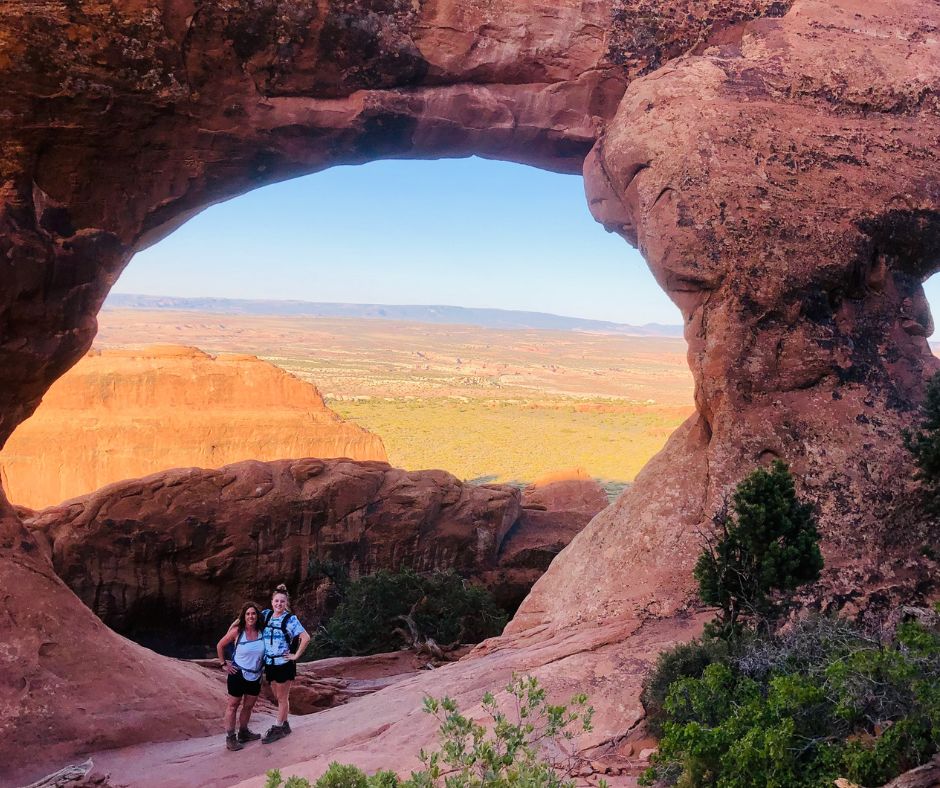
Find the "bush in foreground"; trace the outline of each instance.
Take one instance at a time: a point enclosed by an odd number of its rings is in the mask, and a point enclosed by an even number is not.
[[[325,774],[313,785],[304,778],[290,777],[285,781],[277,770],[268,773],[266,788],[445,788],[574,788],[574,782],[561,777],[574,763],[569,747],[577,729],[590,732],[593,712],[584,695],[575,695],[567,705],[552,705],[548,701],[544,690],[535,678],[515,676],[506,689],[512,700],[513,713],[508,715],[500,709],[494,696],[485,694],[482,704],[492,723],[490,730],[462,714],[452,699],[425,698],[424,711],[436,717],[439,722],[440,749],[430,753],[422,751],[419,756],[425,768],[402,781],[392,772],[384,771],[368,776],[356,767],[332,763]],[[542,749],[547,745],[559,754],[560,760],[549,760]],[[598,786],[607,786],[602,779]]]
[[[700,678],[709,665],[727,660],[729,653],[729,647],[726,641],[712,638],[703,638],[678,645],[659,654],[655,666],[644,682],[640,698],[646,714],[646,727],[655,736],[661,735],[663,724],[667,718],[665,703],[671,686],[681,678]]]
[[[705,667],[700,678],[681,678],[670,685],[665,704],[665,719],[659,751],[641,782],[645,785],[715,786],[722,788],[806,788],[829,784],[840,775],[863,785],[880,785],[929,759],[940,747],[940,635],[913,621],[900,625],[892,642],[882,643],[844,621],[819,619],[802,623],[787,635],[757,637],[726,657]]]

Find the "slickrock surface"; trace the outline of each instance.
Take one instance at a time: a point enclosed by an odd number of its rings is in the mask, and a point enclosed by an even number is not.
[[[56,576],[50,563],[39,554],[34,543],[10,514],[0,494],[0,582],[3,679],[0,683],[0,745],[4,755],[0,765],[0,785],[22,785],[67,764],[75,753],[139,743],[207,735],[217,729],[223,699],[213,681],[194,665],[163,657],[120,636],[105,626]]]
[[[688,605],[699,534],[731,487],[756,463],[778,455],[791,462],[803,492],[818,502],[829,570],[820,593],[831,604],[935,592],[938,572],[919,552],[939,540],[935,525],[918,516],[899,430],[912,419],[926,376],[938,368],[924,340],[931,328],[920,283],[940,266],[940,6],[920,0],[740,0],[718,4],[686,0],[521,0],[499,4],[265,0],[249,3],[12,0],[0,9],[0,253],[4,268],[0,307],[0,441],[35,408],[45,390],[91,346],[99,304],[134,250],[157,239],[204,205],[289,175],[390,156],[486,155],[574,172],[584,165],[586,192],[596,219],[638,244],[661,284],[684,311],[698,411],[622,498],[577,536],[538,584],[496,649],[414,680],[345,706],[313,716],[307,733],[290,738],[282,754],[307,759],[306,774],[323,767],[333,751],[388,765],[431,737],[431,728],[406,717],[423,692],[448,687],[464,697],[499,683],[513,667],[535,667],[553,692],[584,687],[599,707],[595,737],[617,739],[637,720],[637,679],[658,647],[693,630],[675,616]],[[60,601],[46,638],[63,641],[85,614],[48,573],[12,511],[5,507],[0,573],[30,572],[29,596],[5,592],[4,613],[28,632],[36,596]],[[19,709],[21,728],[4,706],[0,763],[18,767],[52,696],[39,688]],[[94,709],[109,702],[90,692],[76,666],[62,673],[59,695]],[[70,729],[54,720],[46,732],[49,743],[89,739],[97,728],[80,720]],[[143,703],[128,738],[165,711]],[[258,775],[264,766],[245,759],[235,771]],[[0,670],[10,676],[17,660],[3,655]]]
[[[940,783],[940,756],[935,756],[931,761],[900,776],[886,785],[884,788],[936,788]]]
[[[213,468],[246,459],[269,460],[297,457],[347,458],[386,461],[381,438],[340,418],[326,406],[317,388],[254,356],[229,354],[210,355],[195,348],[178,346],[151,346],[136,350],[93,350],[50,388],[37,412],[19,428],[0,452],[0,472],[5,490],[11,501],[36,509],[51,506],[120,480],[141,477],[164,469],[193,466]]]
[[[285,582],[294,596],[294,609],[311,629],[335,603],[329,567],[341,566],[352,579],[384,569],[407,567],[423,572],[453,569],[490,587],[507,604],[516,606],[555,556],[607,503],[604,491],[592,479],[557,482],[524,492],[506,485],[468,486],[444,471],[406,472],[383,463],[303,459],[269,462],[248,461],[216,469],[177,469],[119,483],[36,514],[27,524],[48,551],[57,574],[110,628],[165,653],[185,653],[196,644],[214,645],[246,599],[266,604],[276,583]],[[513,584],[502,582],[503,563],[512,574]]]
[[[340,657],[299,663],[297,676],[292,685],[290,698],[292,715],[306,715],[344,704],[353,699],[371,694],[429,669],[428,658],[411,651],[400,651],[357,657]],[[218,669],[217,659],[192,660],[225,692],[226,675]],[[256,710],[275,714],[277,706],[270,683],[264,682]],[[470,646],[462,646],[448,656],[454,660],[469,652]]]

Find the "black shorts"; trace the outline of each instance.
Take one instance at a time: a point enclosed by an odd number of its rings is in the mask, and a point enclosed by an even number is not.
[[[270,664],[265,666],[265,678],[271,683],[284,683],[293,680],[296,676],[296,662],[289,661],[282,665],[274,665]]]
[[[227,680],[228,694],[233,697],[241,697],[245,695],[254,696],[258,696],[261,688],[261,677],[254,681],[248,681],[240,671],[228,675]]]

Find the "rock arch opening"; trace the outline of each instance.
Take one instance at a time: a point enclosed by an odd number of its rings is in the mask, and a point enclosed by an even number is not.
[[[53,386],[44,404],[12,437],[0,456],[10,500],[36,509],[72,501],[28,521],[50,543],[57,573],[110,627],[162,653],[196,655],[230,614],[234,595],[268,587],[273,565],[281,565],[307,616],[322,615],[329,588],[316,586],[307,564],[348,559],[351,576],[413,563],[420,569],[458,568],[484,581],[502,605],[513,610],[542,566],[606,503],[605,490],[613,499],[693,410],[680,315],[623,240],[602,232],[586,208],[581,179],[498,162],[457,160],[445,162],[392,162],[333,170],[262,189],[207,210],[132,260],[99,317],[98,350]],[[287,470],[230,470],[188,476],[174,467],[218,468],[242,460],[268,461],[305,457],[383,460],[408,471],[439,469],[476,483],[557,485],[570,500],[545,505],[526,493],[521,503],[547,533],[529,543],[497,582],[505,535],[498,530],[493,555],[470,561],[471,542],[458,540],[445,550],[462,554],[436,560],[404,545],[436,527],[432,510],[450,495],[467,497],[465,511],[453,515],[455,530],[492,517],[492,493],[463,491],[454,482],[410,482],[348,465],[344,473],[368,486],[380,478],[416,511],[406,514],[388,505],[388,493],[368,496],[367,531],[397,510],[401,531],[343,542],[338,532],[359,526],[316,491],[292,490]],[[258,564],[245,534],[264,542],[270,522],[282,522],[303,548]],[[228,473],[239,490],[251,478],[275,490],[252,503],[237,504],[213,498],[213,486]],[[312,394],[230,354],[253,354],[319,387],[327,402],[310,404]],[[228,550],[239,556],[240,578],[224,563],[208,574],[194,568]],[[338,413],[371,432],[343,437],[354,425],[328,423],[323,411]],[[344,475],[330,467],[322,475],[340,490]],[[413,488],[419,483],[435,492],[424,503]],[[363,497],[355,482],[347,482],[348,495]],[[239,400],[232,376],[246,381]],[[500,503],[510,521],[515,501]],[[297,405],[297,420],[280,412]]]
[[[937,543],[936,523],[911,514],[911,463],[898,439],[937,364],[906,310],[901,288],[872,288],[873,240],[885,247],[888,274],[906,274],[908,296],[937,265],[932,252],[911,281],[894,219],[913,216],[919,250],[934,249],[939,216],[936,48],[924,32],[938,26],[937,9],[916,0],[741,2],[722,4],[721,19],[703,5],[665,2],[464,4],[330,3],[325,7],[282,1],[203,5],[173,1],[53,4],[7,3],[2,11],[8,57],[1,59],[0,256],[5,267],[0,302],[0,441],[31,413],[50,384],[85,352],[96,330],[95,313],[135,247],[165,234],[192,212],[255,186],[337,163],[395,156],[488,155],[573,172],[584,163],[589,202],[599,220],[636,242],[659,280],[683,308],[699,415],[682,428],[617,506],[595,520],[526,601],[497,650],[426,681],[424,689],[470,691],[484,671],[494,682],[520,666],[541,671],[561,695],[590,674],[598,740],[614,741],[638,718],[637,679],[650,643],[674,640],[690,602],[695,536],[731,485],[767,450],[789,460],[804,492],[817,501],[829,569],[814,597],[820,605],[870,607],[880,601],[933,593],[938,575],[918,552],[925,539]],[[2,506],[0,572],[6,610],[21,636],[5,654],[7,674],[19,678],[4,697],[2,761],[26,773],[23,754],[42,739],[45,756],[66,758],[94,741],[102,747],[140,742],[158,730],[186,736],[204,732],[216,712],[212,693],[197,677],[107,633],[56,580],[40,549],[8,506]],[[386,752],[405,752],[416,728],[399,703],[357,719],[354,708],[323,716],[315,753],[330,759],[330,724],[348,736],[384,724]],[[78,707],[119,696],[135,708],[135,725],[111,708],[80,717],[54,701],[66,692]],[[109,664],[107,694],[87,678],[87,664]],[[166,713],[175,702],[191,711],[183,721]],[[343,757],[368,756],[349,744]]]

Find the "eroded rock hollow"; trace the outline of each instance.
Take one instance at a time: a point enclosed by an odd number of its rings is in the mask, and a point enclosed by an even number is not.
[[[702,528],[733,484],[756,463],[778,456],[788,460],[820,511],[829,569],[820,594],[841,603],[929,589],[937,574],[917,550],[938,537],[910,506],[910,463],[898,438],[936,365],[925,340],[932,327],[920,284],[940,266],[940,107],[939,6],[917,0],[734,0],[719,4],[689,0],[519,0],[505,3],[378,0],[258,0],[249,4],[176,0],[11,0],[0,9],[0,369],[0,442],[34,410],[47,387],[89,348],[102,299],[133,252],[166,234],[200,208],[263,184],[330,166],[388,157],[490,156],[584,175],[588,199],[597,220],[639,246],[659,282],[683,310],[698,410],[624,496],[580,534],[540,581],[499,644],[427,681],[467,696],[519,666],[540,673],[555,690],[584,685],[599,707],[596,741],[614,740],[636,720],[635,685],[651,650],[683,628],[668,624],[691,600],[690,570]],[[23,768],[22,748],[42,735],[60,754],[144,739],[158,708],[151,687],[166,684],[176,666],[154,662],[149,686],[121,687],[136,705],[135,721],[95,741],[88,719],[63,712],[54,695],[102,706],[62,651],[80,641],[86,660],[103,664],[121,646],[62,585],[8,506],[4,508],[0,571],[4,618],[19,635],[3,656],[3,672],[18,679],[0,686],[0,762]],[[352,705],[310,725],[343,724],[347,754],[357,754],[354,731],[381,724],[382,713],[357,713]],[[401,752],[416,728],[400,716],[413,691],[389,703],[386,752]],[[323,757],[340,743],[324,734],[302,757]],[[46,615],[36,600],[55,599],[56,616]],[[168,739],[180,731],[164,725],[155,735]]]

